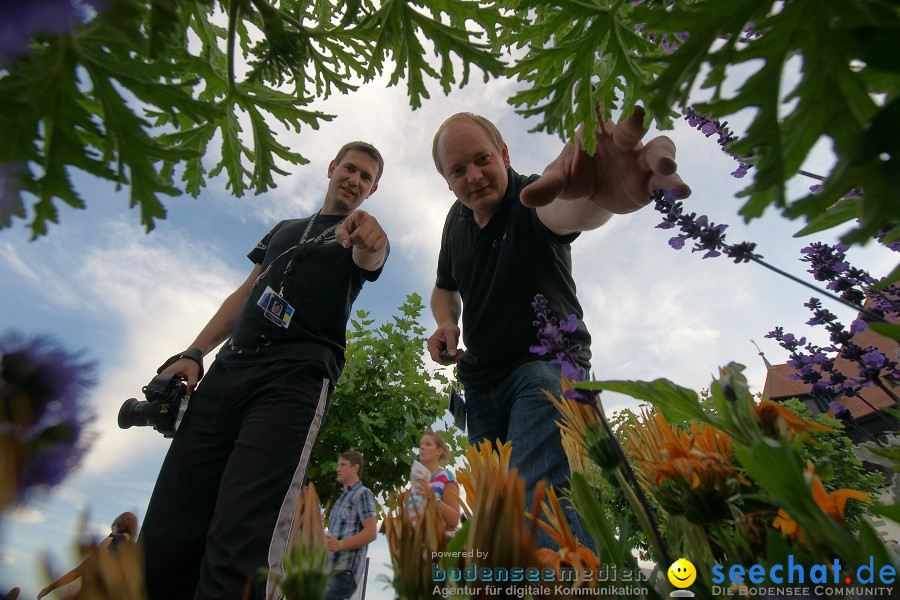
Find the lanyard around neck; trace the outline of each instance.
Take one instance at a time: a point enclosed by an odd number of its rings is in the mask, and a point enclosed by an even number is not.
[[[343,223],[346,218],[342,219],[324,230],[314,238],[312,240],[308,240],[309,235],[321,211],[317,211],[310,219],[283,273],[280,288],[279,295],[283,297],[285,289],[292,279],[295,269],[295,261],[306,258],[315,246],[321,242],[324,238],[334,231]]]

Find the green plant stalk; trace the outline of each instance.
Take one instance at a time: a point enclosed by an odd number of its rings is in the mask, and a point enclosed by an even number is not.
[[[705,530],[702,526],[690,522],[682,516],[683,522],[683,530],[685,533],[685,540],[690,545],[691,551],[691,561],[694,563],[700,563],[701,566],[697,568],[697,572],[705,574],[711,573],[711,569],[715,562],[709,540]]]
[[[658,530],[651,521],[652,517],[639,500],[634,490],[630,485],[621,468],[617,468],[614,472],[624,496],[634,512],[640,525],[646,535],[659,564],[667,565],[666,566],[673,564]]]
[[[637,516],[642,528],[655,549],[658,560],[667,565],[673,564],[658,529],[652,521],[650,510],[636,477],[625,454],[605,416],[600,399],[599,394],[595,393],[592,405],[620,461],[620,465],[614,472],[626,498]],[[630,483],[634,484],[633,488]]]
[[[233,93],[237,91],[234,63],[235,59],[235,45],[237,33],[236,32],[240,9],[241,0],[232,0],[229,4],[228,34],[227,45],[227,73],[229,94]]]
[[[887,321],[880,315],[862,306],[844,299],[830,292],[821,289],[791,274],[764,261],[760,256],[750,254],[749,259],[758,264],[793,281],[802,285],[830,299],[845,305],[868,317],[871,321],[887,323]]]

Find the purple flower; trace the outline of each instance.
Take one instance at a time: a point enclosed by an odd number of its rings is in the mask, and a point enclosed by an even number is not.
[[[876,240],[880,243],[884,245],[889,249],[896,252],[900,252],[900,239],[892,242],[885,242],[886,238],[888,234],[891,230],[889,227],[885,227],[875,236]]]
[[[675,237],[669,239],[668,243],[673,249],[680,250],[684,245],[686,240],[691,238],[689,236],[683,235]]]
[[[868,328],[868,324],[864,320],[860,319],[856,319],[851,323],[850,327],[851,333],[858,333],[864,331]]]
[[[691,252],[705,251],[703,258],[709,258],[725,254],[734,259],[736,263],[749,261],[757,256],[752,253],[756,245],[746,242],[735,245],[726,245],[724,232],[729,225],[710,223],[708,218],[704,215],[697,217],[695,213],[685,214],[676,192],[672,190],[659,190],[650,195],[656,210],[663,214],[663,220],[656,228],[671,229],[677,225],[682,234],[669,238],[668,244],[676,250],[683,248],[688,239],[696,241]]]
[[[876,349],[872,348],[860,357],[861,362],[869,369],[881,370],[887,363],[887,357],[882,353]]]
[[[539,328],[537,336],[540,343],[529,347],[530,352],[540,356],[551,355],[555,356],[549,362],[560,366],[562,375],[572,382],[583,381],[586,377],[586,370],[578,364],[578,354],[581,349],[580,345],[571,343],[566,335],[574,332],[578,329],[579,319],[577,315],[571,314],[565,319],[557,319],[551,315],[546,298],[541,294],[537,294],[532,304],[536,315],[535,326]],[[571,390],[566,396],[581,401],[590,401],[593,396],[590,392],[582,390]]]
[[[751,165],[748,163],[740,162],[736,170],[730,173],[733,177],[740,179],[744,177],[747,173]]]
[[[818,194],[822,192],[823,186],[820,184],[815,184],[808,187],[811,194]]]
[[[742,32],[746,38],[751,39],[761,37],[762,33],[753,29],[755,23],[749,22]]]
[[[33,35],[40,34],[60,35],[68,32],[78,23],[86,21],[104,7],[105,2],[101,0],[29,0],[18,2],[7,1],[0,3],[0,65],[9,65],[19,56],[27,53],[29,40]]]
[[[829,407],[833,412],[834,418],[846,423],[853,421],[852,413],[846,406],[836,401],[831,401]]]
[[[15,332],[8,332],[0,338],[0,435],[18,460],[13,466],[15,499],[21,501],[33,487],[57,485],[80,460],[90,443],[89,436],[84,434],[85,427],[93,415],[84,404],[84,396],[93,383],[94,365],[80,361],[80,353],[68,353],[47,335],[26,338]]]

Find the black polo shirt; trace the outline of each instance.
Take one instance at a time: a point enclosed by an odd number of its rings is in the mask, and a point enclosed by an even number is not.
[[[472,211],[457,200],[450,209],[444,227],[438,264],[436,287],[459,292],[463,301],[462,328],[466,354],[458,366],[459,379],[467,387],[481,387],[498,383],[519,365],[532,360],[551,360],[553,356],[540,357],[530,352],[529,347],[538,343],[533,302],[536,294],[542,294],[547,298],[552,317],[563,318],[575,313],[579,320],[579,328],[568,337],[572,343],[581,345],[578,361],[580,366],[588,369],[590,357],[590,336],[582,320],[583,312],[576,296],[576,287],[571,274],[571,243],[580,233],[559,236],[553,233],[540,222],[536,210],[522,205],[518,198],[523,187],[538,179],[537,175],[526,177],[518,174],[510,168],[508,172],[508,188],[497,210],[483,230],[476,224]]]
[[[260,277],[251,290],[230,338],[216,357],[224,366],[244,366],[284,359],[307,359],[320,361],[325,364],[332,381],[336,382],[345,363],[346,328],[352,306],[365,281],[373,281],[378,278],[383,267],[375,271],[367,271],[358,267],[352,260],[352,248],[345,248],[336,242],[332,231],[316,244],[307,255],[294,258],[294,273],[289,277],[284,296],[295,310],[288,328],[284,329],[267,319],[257,302],[267,286],[278,292],[288,265],[310,219],[304,218],[283,221],[270,231],[248,255],[249,259],[262,267]],[[306,239],[313,240],[324,231],[338,224],[344,217],[319,214]]]

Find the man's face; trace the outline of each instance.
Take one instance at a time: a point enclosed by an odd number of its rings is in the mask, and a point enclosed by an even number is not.
[[[358,467],[354,466],[347,460],[343,458],[339,458],[337,466],[336,477],[337,482],[343,485],[347,485],[353,481],[353,476],[358,471]]]
[[[506,191],[508,183],[507,170],[510,163],[506,144],[499,148],[485,129],[479,124],[468,119],[461,119],[451,123],[440,136],[437,147],[438,155],[442,168],[442,173],[458,200],[474,212],[478,223],[483,226],[495,212]]]
[[[366,153],[355,150],[349,150],[338,164],[332,161],[328,170],[329,183],[323,207],[324,214],[348,214],[355,210],[367,197],[376,191],[377,187],[375,181],[379,171],[379,165],[375,158]]]

